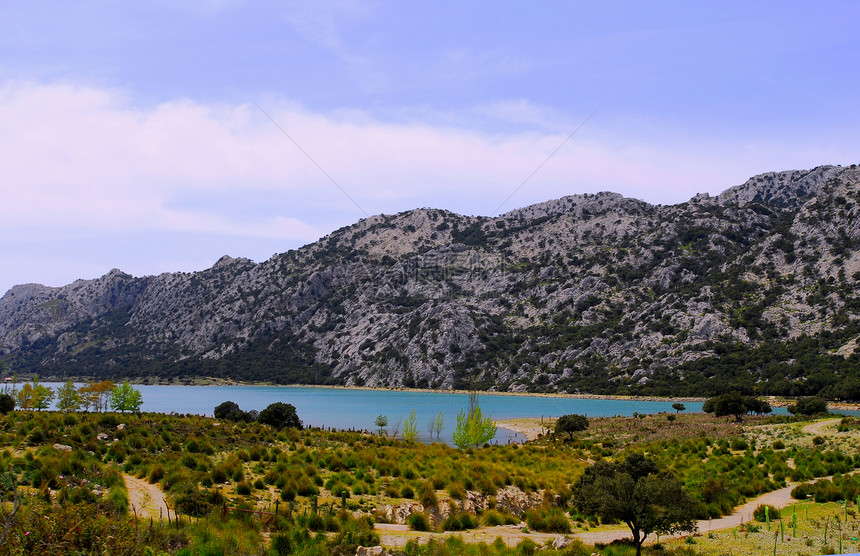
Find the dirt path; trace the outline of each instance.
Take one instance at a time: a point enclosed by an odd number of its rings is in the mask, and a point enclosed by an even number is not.
[[[529,539],[537,543],[542,544],[559,536],[558,534],[532,532],[528,533],[522,532],[523,524],[510,526],[484,527],[460,533],[437,533],[410,531],[407,525],[378,524],[374,527],[380,534],[381,545],[396,548],[402,548],[409,540],[413,539],[423,543],[432,538],[444,539],[452,535],[457,536],[468,542],[478,542],[491,543],[499,536],[508,546],[515,546],[524,539]],[[762,495],[736,508],[731,515],[716,519],[697,521],[698,533],[707,534],[708,532],[734,528],[753,520],[753,512],[760,504],[767,504],[781,509],[797,501],[791,498],[791,490],[800,483],[790,483],[785,487]],[[608,544],[614,541],[632,537],[627,527],[606,530],[575,533],[566,536],[578,539],[587,544],[603,543]],[[661,538],[683,537],[688,534],[663,535]],[[645,542],[652,543],[656,541],[656,536],[651,534]],[[832,477],[824,477],[815,480],[824,480]]]
[[[797,501],[791,497],[791,492],[795,486],[802,483],[789,483],[786,487],[761,495],[736,508],[731,515],[716,519],[699,521],[696,523],[699,533],[706,534],[710,532],[738,527],[743,523],[753,521],[753,512],[759,505],[766,504],[781,509]],[[632,537],[629,529],[608,531],[579,533],[574,536],[586,543],[593,544],[598,542],[607,544],[615,540]],[[815,479],[809,482],[815,482],[833,478],[829,476]],[[682,537],[688,535],[682,534],[664,536],[661,538]],[[648,542],[655,542],[656,536],[649,536]],[[855,470],[848,474],[859,472]]]
[[[558,534],[533,532],[527,534],[522,531],[523,525],[512,525],[488,527],[482,527],[472,530],[460,532],[450,532],[440,533],[411,531],[407,525],[387,524],[376,524],[375,529],[380,535],[380,545],[391,548],[403,548],[409,540],[415,540],[423,544],[432,538],[442,540],[452,536],[458,537],[469,543],[475,543],[480,542],[489,544],[500,538],[509,546],[515,546],[526,538],[541,545],[559,536]]]
[[[835,435],[839,434],[837,431],[829,430],[831,426],[840,422],[842,418],[835,418],[833,419],[828,419],[805,425],[802,429],[803,433],[814,435]]]
[[[736,508],[731,515],[716,519],[699,521],[696,523],[699,533],[705,534],[712,531],[734,528],[753,520],[753,512],[760,504],[767,504],[781,509],[794,501],[791,497],[791,491],[797,484],[789,484],[789,486],[762,495]],[[575,537],[588,544],[603,543],[608,544],[615,540],[633,537],[628,529],[597,532],[588,532],[576,534]],[[685,534],[665,535],[661,538],[681,537]],[[652,535],[648,538],[649,543],[656,541],[656,536]]]
[[[150,484],[144,480],[139,479],[127,474],[122,474],[129,496],[130,510],[133,506],[133,511],[140,518],[166,519],[168,514],[168,510],[164,500],[165,496],[158,486]]]

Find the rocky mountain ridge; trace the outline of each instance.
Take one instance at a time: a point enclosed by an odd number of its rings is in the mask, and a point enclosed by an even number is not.
[[[733,388],[756,393],[800,394],[821,392],[832,397],[860,399],[860,361],[853,351],[860,332],[860,168],[825,166],[811,170],[761,174],[714,197],[703,194],[678,205],[656,206],[616,194],[574,195],[511,211],[496,218],[465,216],[431,208],[374,216],[334,232],[312,244],[259,263],[225,256],[206,271],[135,278],[116,269],[96,280],[80,280],[58,289],[32,284],[15,286],[0,299],[0,359],[17,371],[56,376],[184,378],[198,376],[291,383],[325,383],[376,386],[646,394],[707,394]]]

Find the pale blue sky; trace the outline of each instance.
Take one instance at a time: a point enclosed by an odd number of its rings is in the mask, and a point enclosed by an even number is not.
[[[225,0],[186,2],[178,9],[168,2],[34,2],[0,5],[0,163],[4,217],[0,219],[0,293],[22,281],[61,285],[78,278],[94,278],[116,266],[135,275],[207,268],[224,253],[259,260],[312,241],[366,215],[429,206],[489,216],[592,112],[594,117],[503,207],[502,211],[568,194],[610,190],[655,203],[679,203],[699,192],[717,193],[760,172],[860,162],[860,39],[856,30],[860,7],[857,2],[712,2],[550,2],[525,4],[510,2],[246,2]],[[268,112],[362,208],[355,207],[257,108]]]

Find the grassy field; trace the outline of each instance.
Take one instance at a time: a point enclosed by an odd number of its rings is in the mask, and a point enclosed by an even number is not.
[[[702,554],[718,556],[725,555],[756,555],[773,554],[782,555],[806,555],[860,553],[860,523],[857,519],[856,506],[850,503],[846,518],[846,508],[840,503],[828,503],[800,502],[783,508],[778,519],[771,519],[770,524],[760,521],[751,521],[745,526],[713,532],[703,531],[701,535],[692,538],[694,545],[682,540],[672,540],[665,543],[667,547],[692,546]]]

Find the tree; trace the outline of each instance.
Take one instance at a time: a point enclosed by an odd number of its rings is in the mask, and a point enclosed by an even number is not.
[[[772,412],[772,409],[769,403],[765,400],[760,399],[753,396],[749,396],[745,398],[745,404],[748,412],[756,413],[757,415],[768,414]]]
[[[637,556],[641,556],[641,546],[650,533],[674,533],[684,531],[695,531],[696,527],[692,520],[695,507],[693,500],[674,476],[668,473],[659,473],[655,463],[641,454],[633,454],[622,462],[612,463],[601,461],[586,470],[574,486],[575,504],[578,510],[586,514],[599,517],[603,522],[622,521],[631,529]]]
[[[116,386],[111,392],[109,402],[111,409],[122,412],[131,411],[137,413],[143,402],[141,393],[126,381],[121,384]]]
[[[3,392],[0,396],[0,414],[5,414],[13,410],[15,406],[15,399],[11,395]]]
[[[493,439],[495,436],[497,428],[491,417],[484,417],[478,403],[476,394],[470,394],[470,407],[468,413],[463,410],[460,411],[457,417],[457,424],[453,436],[453,440],[456,446],[462,449],[468,446],[479,446]]]
[[[250,414],[240,409],[240,407],[235,402],[229,401],[225,401],[214,408],[213,414],[215,418],[233,421],[252,421],[256,419],[256,414],[253,418]]]
[[[416,422],[416,411],[413,409],[408,417],[404,423],[403,428],[403,436],[405,441],[409,442],[413,442],[417,439],[418,435],[418,430]]]
[[[827,402],[823,398],[817,397],[808,397],[804,398],[798,399],[796,403],[787,407],[788,411],[793,414],[804,415],[813,415],[825,413],[828,413]]]
[[[587,430],[589,422],[586,416],[575,414],[570,414],[559,417],[555,424],[555,434],[567,433],[572,441],[574,431],[575,432]]]
[[[387,427],[389,422],[387,416],[381,413],[375,420],[375,424],[379,431],[380,437],[385,431],[385,427]]]
[[[37,375],[33,375],[32,383],[25,383],[15,396],[18,407],[24,410],[39,409],[37,410],[47,409],[54,397],[54,393],[52,389],[40,384],[39,384]]]
[[[107,380],[96,383],[90,383],[80,388],[79,392],[81,396],[82,406],[87,410],[91,409],[96,412],[107,410],[109,397],[116,385],[110,380]]]
[[[271,404],[259,413],[257,420],[261,423],[270,425],[277,429],[288,428],[302,429],[302,424],[297,415],[296,409],[292,404],[288,404],[281,402],[276,402]]]
[[[686,407],[683,403],[673,403],[671,407],[676,410],[676,414],[682,411],[685,411]]]
[[[723,394],[709,399],[703,404],[703,411],[707,413],[713,413],[717,416],[722,416],[731,415],[735,416],[737,422],[742,422],[744,414],[752,412],[760,415],[770,413],[772,410],[770,405],[767,401],[751,396],[743,396],[737,392]]]
[[[713,413],[717,417],[729,415],[733,415],[737,422],[742,422],[744,414],[748,411],[744,397],[740,394],[736,392],[723,394],[707,400],[703,406],[703,411],[707,413]]]
[[[32,391],[32,406],[40,411],[48,409],[55,396],[53,389],[37,383],[34,376],[34,383]]]
[[[26,383],[15,393],[15,399],[18,407],[23,410],[29,410],[33,409],[33,388],[30,383]]]
[[[436,435],[437,439],[439,438],[442,431],[444,427],[444,413],[440,411],[436,417],[434,423],[434,428]]]
[[[60,387],[57,389],[57,409],[64,411],[77,411],[81,405],[81,397],[72,380],[70,379]]]

